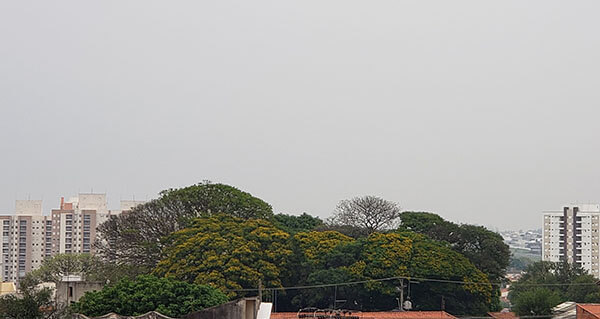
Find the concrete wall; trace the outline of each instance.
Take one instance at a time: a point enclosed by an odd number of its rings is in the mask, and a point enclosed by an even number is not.
[[[90,291],[101,290],[104,285],[98,282],[92,282],[75,281],[71,282],[61,282],[57,283],[56,288],[56,301],[60,303],[66,304],[70,304],[73,302],[77,302],[86,292]],[[72,288],[72,295],[69,294],[69,288]]]
[[[25,215],[42,216],[43,211],[42,210],[42,200],[16,200],[15,205],[15,215]]]
[[[257,298],[246,298],[230,302],[217,306],[192,313],[182,317],[182,319],[252,319],[256,319],[256,315],[260,304]]]

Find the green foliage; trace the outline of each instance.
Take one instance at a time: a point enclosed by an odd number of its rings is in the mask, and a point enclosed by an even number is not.
[[[556,263],[545,261],[539,261],[527,267],[526,272],[520,280],[512,285],[509,298],[521,314],[529,314],[533,312],[540,315],[545,315],[550,313],[551,308],[564,301],[569,301],[591,303],[600,302],[600,288],[595,284],[596,280],[592,275],[588,274],[581,268],[577,266],[566,262],[560,263]],[[539,285],[546,285],[543,289],[539,289]]]
[[[561,303],[561,298],[559,293],[550,289],[541,287],[537,287],[520,293],[513,301],[514,305],[513,310],[518,316],[544,316],[551,317],[552,308],[560,303]]]
[[[280,228],[292,235],[301,232],[307,232],[315,230],[319,226],[323,225],[323,221],[319,217],[314,217],[306,213],[301,214],[303,215],[298,216],[283,214],[276,214],[273,219],[273,223]]]
[[[272,207],[262,200],[238,189],[232,186],[217,183],[204,182],[191,186],[178,189],[170,189],[160,192],[160,201],[177,201],[181,203],[184,211],[198,214],[195,216],[204,215],[208,215],[224,213],[236,217],[245,219],[256,218],[269,219],[273,217]]]
[[[11,319],[33,319],[52,318],[55,313],[52,297],[52,291],[48,288],[37,290],[29,287],[26,289],[22,289],[22,295],[7,295],[0,297],[0,318]]]
[[[329,257],[329,255],[334,248],[343,243],[348,243],[353,241],[353,239],[340,233],[333,231],[323,231],[321,232],[313,231],[311,232],[303,232],[296,234],[293,238],[294,242],[294,246],[298,248],[301,254],[301,259],[305,260],[313,264],[324,265]]]
[[[39,283],[44,282],[59,282],[63,276],[72,275],[77,275],[82,276],[82,280],[100,282],[115,282],[124,277],[135,277],[136,273],[139,269],[133,269],[124,265],[116,265],[102,261],[98,256],[84,253],[79,254],[73,253],[67,254],[58,254],[44,260],[38,269],[28,273],[24,279],[20,283],[20,285],[34,286]]]
[[[127,264],[152,270],[161,259],[164,246],[163,240],[172,233],[184,228],[189,225],[190,221],[200,216],[205,217],[223,213],[232,216],[246,219],[255,218],[271,219],[273,215],[271,206],[260,199],[229,185],[205,182],[179,189],[171,189],[161,192],[160,198],[135,207],[132,211],[112,218],[100,225],[98,230],[104,240],[96,242],[96,247],[105,259],[120,264]]]
[[[445,242],[455,251],[461,254],[467,258],[480,270],[484,273],[490,281],[499,282],[503,280],[505,273],[510,261],[510,251],[500,235],[483,227],[465,224],[459,225],[446,221],[436,214],[423,212],[403,212],[400,216],[401,221],[400,230],[408,230],[423,234],[435,240]],[[499,298],[500,290],[498,286],[494,289],[492,299],[494,303],[490,310],[495,311],[500,309]]]
[[[509,270],[517,272],[526,270],[527,267],[535,262],[532,258],[522,257],[512,255],[510,259],[510,263],[508,268]]]
[[[369,281],[365,284],[337,287],[337,298],[347,300],[344,305],[338,305],[346,308],[364,310],[387,310],[397,307],[397,302],[399,281],[377,281],[377,279],[402,276],[413,277],[423,277],[461,281],[465,284],[421,283],[414,286],[411,292],[414,305],[418,310],[438,310],[443,295],[446,301],[446,309],[457,313],[482,314],[489,310],[492,304],[491,298],[493,289],[491,285],[471,284],[488,282],[486,276],[464,257],[443,244],[431,240],[424,236],[409,232],[403,233],[373,233],[369,237],[355,240],[335,232],[324,234],[313,232],[297,234],[294,239],[304,261],[298,264],[312,267],[309,273],[298,280],[297,285],[316,285],[355,281]],[[334,286],[305,290],[291,295],[292,302],[296,307],[317,306],[333,306]]]
[[[508,246],[503,242],[503,238],[498,234],[483,227],[465,224],[459,225],[446,221],[436,214],[421,212],[403,212],[400,217],[401,221],[400,229],[412,231],[426,235],[435,240],[449,243],[452,249],[467,257],[475,266],[487,275],[490,281],[499,281],[503,279],[510,260],[510,251]]]
[[[159,262],[154,272],[156,275],[165,276],[200,284],[208,284],[226,290],[248,288],[256,288],[260,279],[267,287],[280,287],[282,272],[285,268],[288,258],[292,253],[288,243],[289,235],[267,221],[256,219],[245,220],[222,214],[210,217],[205,217],[194,220],[191,226],[185,229],[174,233],[169,240],[171,244],[165,251],[165,258]],[[230,296],[236,296],[235,292],[230,292]]]
[[[171,317],[177,317],[226,302],[227,298],[222,292],[209,286],[191,284],[169,278],[158,278],[146,275],[141,275],[134,280],[124,279],[112,286],[106,286],[102,290],[86,293],[73,307],[73,311],[90,316],[98,316],[113,312],[123,315],[130,316],[140,315],[150,311],[157,311]]]
[[[343,286],[335,287],[331,286],[318,288],[301,290],[296,294],[292,296],[291,302],[301,307],[308,305],[319,308],[334,308],[334,298],[338,296],[348,301],[344,303],[339,303],[335,305],[339,308],[359,308],[363,306],[358,304],[358,301],[367,300],[363,295],[366,291],[359,286],[351,285],[353,286]],[[306,285],[312,285],[333,284],[343,282],[350,282],[356,280],[356,277],[344,268],[336,268],[334,269],[323,269],[317,270],[309,274],[305,282]]]

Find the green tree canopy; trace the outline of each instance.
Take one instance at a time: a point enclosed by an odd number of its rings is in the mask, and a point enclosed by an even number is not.
[[[332,250],[341,244],[353,242],[352,238],[335,231],[313,231],[311,232],[302,232],[298,233],[293,237],[294,245],[298,248],[301,255],[301,259],[308,261],[315,264],[325,265],[326,264]]]
[[[306,213],[304,213],[298,216],[293,215],[281,214],[281,213],[275,215],[273,219],[274,224],[290,234],[295,234],[299,232],[307,232],[315,230],[319,226],[323,225],[323,221],[319,217],[314,217]]]
[[[52,292],[50,288],[36,289],[32,287],[22,287],[20,296],[11,294],[0,297],[0,318],[11,319],[40,319],[53,318],[57,313],[57,309],[56,309],[52,299]]]
[[[346,300],[345,305],[338,305],[346,308],[364,310],[388,310],[396,307],[400,280],[392,280],[378,281],[383,278],[404,277],[418,277],[457,281],[464,284],[451,284],[439,282],[423,282],[413,287],[411,294],[416,310],[438,310],[443,295],[446,301],[446,309],[459,313],[479,314],[488,311],[493,303],[491,299],[493,289],[486,276],[462,255],[452,250],[443,243],[436,242],[424,236],[409,232],[401,233],[373,233],[369,237],[355,240],[334,232],[325,235],[312,232],[297,234],[294,238],[306,261],[314,267],[310,273],[299,280],[298,285],[312,285],[333,284],[341,282],[368,281],[366,283],[347,286],[318,288],[304,290],[291,294],[293,304],[299,307],[313,306],[318,298],[323,298],[317,306],[333,306],[333,296]],[[318,245],[319,241],[327,244]]]
[[[544,316],[551,317],[552,309],[554,307],[560,303],[562,298],[558,292],[544,287],[535,287],[531,289],[524,291],[513,298],[513,303],[514,305],[512,309],[518,316],[538,316],[542,317]]]
[[[292,252],[289,246],[289,235],[265,220],[255,219],[246,220],[222,214],[209,217],[204,217],[194,220],[190,227],[186,228],[171,235],[169,239],[170,244],[165,250],[165,258],[159,262],[154,271],[156,275],[165,276],[200,284],[209,284],[224,290],[256,288],[260,279],[267,287],[277,287],[281,286],[282,271],[286,270],[286,264]],[[236,292],[230,291],[229,296],[235,296]]]
[[[160,193],[159,198],[138,206],[131,211],[112,218],[100,225],[98,230],[104,240],[96,242],[96,247],[105,259],[120,264],[128,264],[152,269],[161,258],[164,245],[162,240],[172,233],[184,228],[196,217],[207,217],[217,214],[224,214],[245,219],[256,218],[271,219],[273,215],[271,206],[264,201],[234,187],[227,185],[205,182],[183,188],[166,190]]]
[[[170,278],[158,278],[147,275],[141,275],[134,280],[124,279],[114,285],[104,287],[101,291],[87,292],[73,307],[73,311],[90,316],[99,316],[112,312],[127,316],[135,316],[151,311],[156,311],[171,317],[178,317],[196,311],[224,303],[229,299],[221,291],[206,285],[197,285],[175,280]]]
[[[591,303],[600,302],[600,288],[596,284],[596,279],[580,267],[576,265],[565,262],[557,263],[545,261],[540,261],[534,263],[527,267],[526,272],[519,281],[510,286],[509,298],[515,306],[515,311],[521,315],[546,315],[550,313],[551,308],[562,302],[569,301]]]
[[[160,192],[160,201],[176,201],[181,203],[183,209],[188,215],[193,217],[224,213],[236,217],[246,219],[254,218],[269,219],[273,217],[272,207],[267,203],[262,200],[232,186],[217,183],[204,182],[187,187],[176,189],[170,189]]]
[[[140,269],[104,262],[100,257],[85,253],[78,254],[74,253],[68,254],[59,254],[43,260],[39,268],[31,272],[26,275],[26,281],[21,280],[21,285],[25,283],[30,286],[43,282],[57,282],[61,280],[63,276],[74,275],[81,276],[83,280],[101,282],[115,282],[124,277],[135,277]]]
[[[408,230],[426,235],[435,240],[449,243],[452,249],[467,257],[476,267],[485,273],[490,281],[498,282],[504,278],[505,273],[510,261],[510,251],[500,235],[483,227],[465,224],[459,225],[446,221],[436,214],[423,212],[404,212],[400,215],[401,223],[400,230]]]

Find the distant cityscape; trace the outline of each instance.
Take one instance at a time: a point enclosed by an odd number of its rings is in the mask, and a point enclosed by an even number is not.
[[[541,256],[542,254],[542,237],[543,239],[542,229],[518,230],[506,230],[498,232],[503,238],[505,243],[513,250],[520,250]]]

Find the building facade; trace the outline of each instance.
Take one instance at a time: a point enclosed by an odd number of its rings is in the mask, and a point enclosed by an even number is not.
[[[599,227],[600,215],[600,204],[573,204],[563,207],[562,211],[552,211],[544,212],[543,235],[542,260],[556,262],[564,261],[578,265],[587,271],[595,277],[600,279],[600,255],[599,250],[600,238]]]
[[[59,209],[53,209],[48,217],[43,215],[42,200],[16,200],[14,215],[0,215],[0,221],[3,233],[1,245],[2,255],[0,262],[0,269],[2,269],[2,281],[17,281],[27,273],[39,267],[45,258],[61,253],[94,253],[94,243],[97,238],[96,228],[111,216],[115,216],[144,202],[141,201],[121,201],[121,210],[108,210],[106,194],[98,194],[82,193],[66,201],[61,197]]]
[[[26,273],[38,267],[46,256],[50,256],[51,243],[49,240],[51,232],[51,222],[47,216],[43,216],[41,200],[17,200],[15,206],[15,215],[4,216],[0,216],[0,222],[2,225],[2,259],[0,259],[0,266],[2,270],[2,277],[3,281],[16,281],[19,277],[23,277]]]

